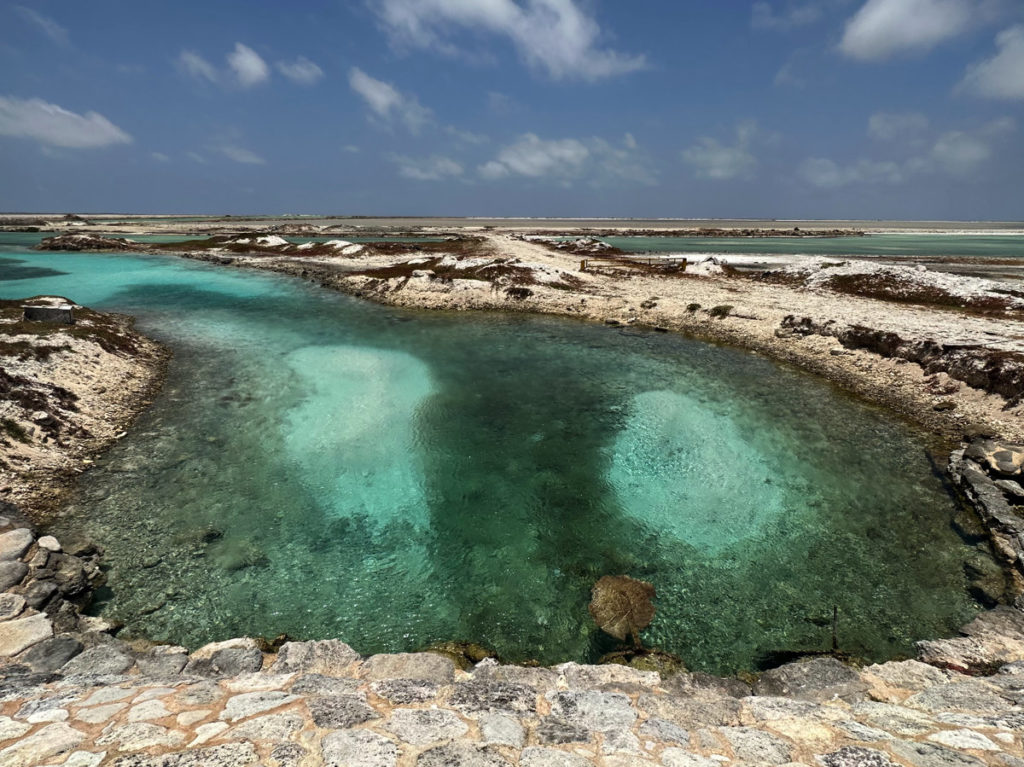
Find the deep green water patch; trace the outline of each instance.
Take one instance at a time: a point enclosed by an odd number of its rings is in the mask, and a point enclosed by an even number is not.
[[[842,649],[873,660],[911,652],[913,640],[951,633],[978,609],[965,591],[964,560],[976,555],[950,528],[957,508],[933,468],[928,444],[907,427],[813,379],[753,355],[664,334],[612,329],[556,318],[407,312],[365,303],[276,275],[232,270],[171,257],[27,252],[11,247],[6,255],[64,274],[0,282],[0,298],[56,292],[83,304],[137,315],[139,328],[175,351],[165,388],[135,429],[82,478],[73,504],[55,526],[58,537],[83,532],[105,545],[110,587],[97,610],[126,623],[126,634],[191,645],[241,635],[343,638],[362,652],[412,650],[439,640],[465,639],[493,647],[507,660],[593,660],[605,649],[587,612],[590,586],[603,575],[625,573],[656,584],[658,611],[644,641],[680,655],[693,668],[722,672],[755,667],[768,652],[827,649],[833,605],[839,605]]]

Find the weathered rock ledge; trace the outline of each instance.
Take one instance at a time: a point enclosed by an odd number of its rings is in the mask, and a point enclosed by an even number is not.
[[[62,503],[63,492],[69,481],[88,467],[92,456],[112,444],[147,405],[162,382],[168,351],[135,331],[132,317],[96,312],[58,297],[35,297],[30,299],[0,301],[0,502],[13,502],[37,521]],[[28,320],[22,306],[27,302],[33,304],[57,303],[71,306],[73,323]]]
[[[820,765],[824,767],[966,767],[986,765],[1024,766],[1024,613],[1001,607],[989,629],[1011,631],[1000,637],[1003,662],[990,677],[971,676],[916,661],[891,662],[856,670],[827,657],[805,660],[763,673],[753,684],[688,672],[667,678],[621,666],[585,666],[569,663],[551,668],[506,667],[488,659],[463,672],[444,656],[428,653],[361,656],[341,641],[287,642],[274,653],[255,639],[231,639],[189,653],[180,647],[130,645],[115,638],[111,625],[79,614],[98,578],[95,548],[63,552],[60,542],[0,518],[0,731],[0,763],[6,767],[98,767],[209,767],[349,765],[356,767],[502,767],[506,765],[572,767],[719,767],[723,765]]]

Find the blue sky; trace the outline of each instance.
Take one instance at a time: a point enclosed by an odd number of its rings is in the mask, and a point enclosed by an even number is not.
[[[831,218],[1024,219],[1024,4],[1019,0],[640,0],[357,0],[164,2],[25,0],[0,3],[0,210],[122,212]]]

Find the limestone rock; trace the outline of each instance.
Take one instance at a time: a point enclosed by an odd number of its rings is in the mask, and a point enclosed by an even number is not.
[[[0,591],[5,591],[19,584],[28,573],[29,568],[25,563],[18,561],[0,561]]]
[[[984,767],[984,763],[975,757],[960,753],[936,744],[901,741],[894,741],[890,747],[898,757],[917,767]]]
[[[1012,708],[1013,703],[1000,695],[993,687],[980,680],[973,680],[933,687],[912,696],[905,701],[906,706],[929,712],[1001,713]]]
[[[211,676],[235,676],[242,673],[259,671],[263,663],[263,655],[257,643],[252,638],[240,638],[205,645],[192,654],[184,670],[185,674],[193,674]]]
[[[232,722],[286,705],[298,699],[296,696],[279,691],[260,691],[262,692],[245,693],[233,696],[227,702],[219,718]]]
[[[273,668],[276,673],[299,673],[320,674],[330,676],[342,676],[350,665],[359,659],[359,655],[348,645],[337,640],[323,640],[307,642],[290,642],[283,645],[279,651]]]
[[[479,724],[484,744],[505,745],[521,749],[525,741],[525,733],[522,726],[518,720],[512,717],[501,714],[485,714],[479,718]]]
[[[457,715],[450,711],[441,709],[396,709],[392,714],[385,727],[402,741],[414,745],[426,745],[431,743],[455,739],[465,734],[469,728]]]
[[[407,653],[403,654],[375,655],[364,661],[360,670],[360,677],[371,680],[398,679],[411,679],[432,682],[436,684],[451,684],[454,678],[455,665],[449,658],[433,653]]]
[[[228,732],[224,737],[252,741],[283,741],[288,739],[291,734],[301,729],[304,725],[304,721],[301,716],[291,713],[281,713],[254,718],[237,725]]]
[[[66,676],[81,675],[98,676],[123,674],[135,664],[134,658],[118,645],[99,645],[88,649],[70,660],[60,671]]]
[[[52,636],[53,632],[51,621],[44,615],[39,614],[26,617],[0,622],[0,657],[11,657]]]
[[[550,748],[536,747],[531,747],[523,750],[520,759],[520,767],[593,767],[594,763],[580,755]]]
[[[368,706],[363,695],[335,695],[308,699],[307,704],[315,726],[331,729],[349,728],[362,723],[379,717],[375,710]]]
[[[416,762],[417,767],[507,767],[510,763],[496,751],[488,747],[484,747],[463,743],[452,743],[430,749],[420,754]]]
[[[536,704],[536,694],[532,688],[517,684],[494,682],[479,682],[473,681],[455,685],[450,700],[452,706],[467,713],[497,713],[520,714],[534,711]]]
[[[24,609],[26,605],[24,598],[20,595],[9,593],[11,594],[0,594],[0,621],[5,621],[17,617]]]
[[[25,664],[34,671],[40,673],[52,673],[58,670],[74,657],[82,652],[83,644],[74,637],[69,635],[63,635],[44,640],[30,648],[17,657],[17,662]]]
[[[0,534],[0,562],[19,560],[34,542],[33,536],[30,530],[26,528],[20,528]]]
[[[56,756],[69,752],[85,739],[85,734],[63,723],[55,723],[47,726],[7,747],[0,751],[0,763],[6,767],[35,767]]]
[[[102,746],[115,746],[122,751],[139,751],[156,747],[171,748],[182,745],[186,739],[184,733],[154,724],[148,723],[131,723],[116,726],[111,728],[95,740],[96,744]]]
[[[829,754],[819,755],[817,759],[823,767],[899,767],[884,753],[870,748],[847,746]]]
[[[592,732],[578,724],[573,724],[556,717],[550,716],[544,718],[535,729],[535,736],[538,742],[544,745],[558,745],[574,743],[588,743],[592,738]]]
[[[619,693],[605,693],[594,691],[569,691],[565,692],[550,693],[546,696],[551,703],[552,715],[563,719],[570,724],[582,727],[588,730],[603,732],[631,728],[637,717],[637,713],[628,697]]]
[[[257,763],[259,757],[251,743],[230,743],[201,749],[186,750],[181,752],[158,756],[134,755],[120,758],[113,762],[113,767],[246,767]]]
[[[401,705],[420,704],[435,699],[439,693],[439,686],[431,682],[407,679],[398,679],[394,680],[385,680],[372,683],[371,688],[376,695],[386,699],[394,705]]]
[[[395,743],[382,735],[365,730],[333,732],[324,738],[322,744],[322,756],[327,767],[396,767],[398,759],[398,749]]]
[[[718,730],[731,745],[736,756],[739,760],[758,764],[781,765],[788,763],[791,759],[791,747],[780,738],[771,734],[754,728],[744,727],[735,728],[729,727]]]
[[[856,672],[833,657],[817,657],[792,663],[764,672],[754,686],[754,694],[764,696],[773,696],[786,695],[807,700],[822,701],[836,698],[849,699],[862,698],[867,687]]]

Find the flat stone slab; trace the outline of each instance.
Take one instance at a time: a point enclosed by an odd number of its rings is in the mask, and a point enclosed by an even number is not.
[[[51,621],[42,613],[37,615],[0,622],[0,657],[11,657],[52,636],[53,630]]]
[[[26,528],[20,528],[0,534],[0,562],[17,560],[21,558],[24,554],[34,542],[34,538],[30,530]]]

